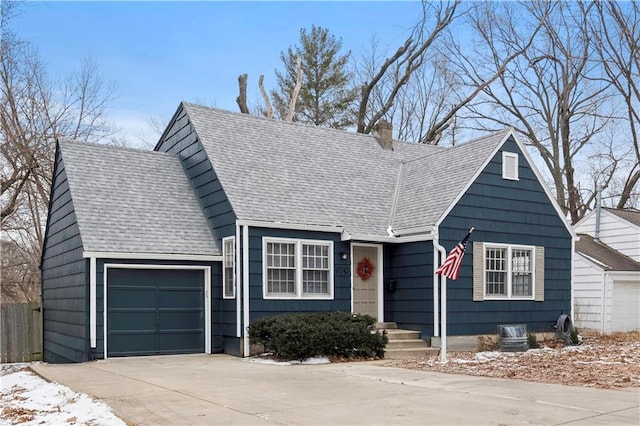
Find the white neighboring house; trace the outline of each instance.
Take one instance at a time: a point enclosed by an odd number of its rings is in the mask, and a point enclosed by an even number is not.
[[[578,328],[592,329],[602,332],[625,331],[640,329],[640,211],[601,208],[599,215],[596,209],[592,211],[573,227],[580,238],[576,243],[576,254],[574,258],[574,322]]]

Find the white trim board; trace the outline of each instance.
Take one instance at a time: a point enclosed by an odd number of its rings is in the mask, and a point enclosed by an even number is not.
[[[384,247],[382,244],[364,243],[351,243],[351,253],[350,257],[351,269],[351,312],[353,312],[354,295],[353,290],[354,285],[353,278],[354,280],[353,259],[353,251],[354,247],[372,247],[377,248],[377,267],[379,272],[378,275],[378,301],[377,322],[384,322],[384,267],[383,260],[384,258],[383,253]]]
[[[112,259],[144,260],[171,261],[185,261],[219,262],[223,261],[223,255],[199,255],[177,254],[147,253],[134,253],[112,252],[101,252],[83,251],[83,258]]]

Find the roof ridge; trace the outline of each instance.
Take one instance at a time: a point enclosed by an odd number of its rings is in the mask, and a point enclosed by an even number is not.
[[[451,153],[451,151],[461,148],[467,147],[474,144],[482,141],[487,140],[501,134],[507,135],[506,134],[512,131],[512,128],[507,128],[500,131],[493,131],[488,134],[483,136],[477,137],[469,141],[464,142],[460,144],[449,147],[441,147],[441,150],[431,152],[423,156],[411,159],[406,161],[405,163],[409,163],[419,161],[429,157],[444,153]]]
[[[290,122],[273,118],[268,118],[263,116],[247,114],[235,111],[231,111],[209,106],[202,105],[186,101],[182,101],[182,105],[203,109],[210,110],[238,117],[244,117],[250,119],[260,120],[271,123],[276,123],[279,125],[285,125],[296,126],[304,128],[343,134],[347,134],[366,139],[375,139],[375,137],[371,134],[360,133],[347,130],[339,129],[328,127],[318,126],[310,123],[300,122]],[[415,142],[394,139],[393,142],[409,145],[424,146],[431,148],[438,147],[436,148],[448,149],[443,147]]]
[[[80,141],[70,138],[62,138],[58,138],[59,143],[74,145],[82,145],[92,147],[96,147],[105,149],[113,151],[124,151],[135,152],[154,155],[158,154],[167,156],[175,157],[175,155],[173,154],[161,151],[155,151],[147,149],[142,148],[138,148],[123,146],[114,145],[105,143],[92,142]]]
[[[640,213],[640,210],[637,209],[633,207],[625,208],[619,208],[602,206],[603,209],[611,211],[629,212],[634,213]]]

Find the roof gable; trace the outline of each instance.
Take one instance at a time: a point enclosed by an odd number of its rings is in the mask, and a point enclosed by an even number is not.
[[[640,228],[640,211],[629,209],[622,209],[606,208],[605,206],[604,210],[616,216],[633,225]]]
[[[443,214],[456,200],[488,161],[499,146],[503,144],[507,137],[511,134],[510,130],[491,133],[487,136],[410,161],[406,163],[399,190],[399,198],[394,216],[393,230],[395,234],[410,233],[412,229],[425,226],[433,226]]]
[[[582,255],[598,265],[602,269],[606,271],[640,271],[640,263],[623,254],[618,251],[586,234],[579,234],[580,239],[576,243],[576,252]]]
[[[445,149],[439,147],[398,142],[391,151],[382,149],[373,136],[359,134],[295,123],[290,123],[213,109],[184,103],[185,108],[202,144],[205,148],[221,183],[239,219],[310,225],[343,226],[354,235],[386,235],[393,196],[400,164],[404,161]]]
[[[65,169],[84,248],[88,252],[108,252],[149,254],[220,255],[219,250],[188,182],[178,158],[170,154],[61,140],[59,146]]]

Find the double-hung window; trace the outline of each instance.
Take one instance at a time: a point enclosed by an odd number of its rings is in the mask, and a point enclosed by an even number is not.
[[[228,237],[223,239],[223,281],[224,285],[223,294],[223,298],[235,298],[235,237]]]
[[[290,299],[304,298],[331,299],[333,295],[333,243],[329,241],[322,241],[263,238],[263,289],[265,298]]]
[[[485,299],[534,299],[535,247],[485,243],[484,248],[484,293]]]

